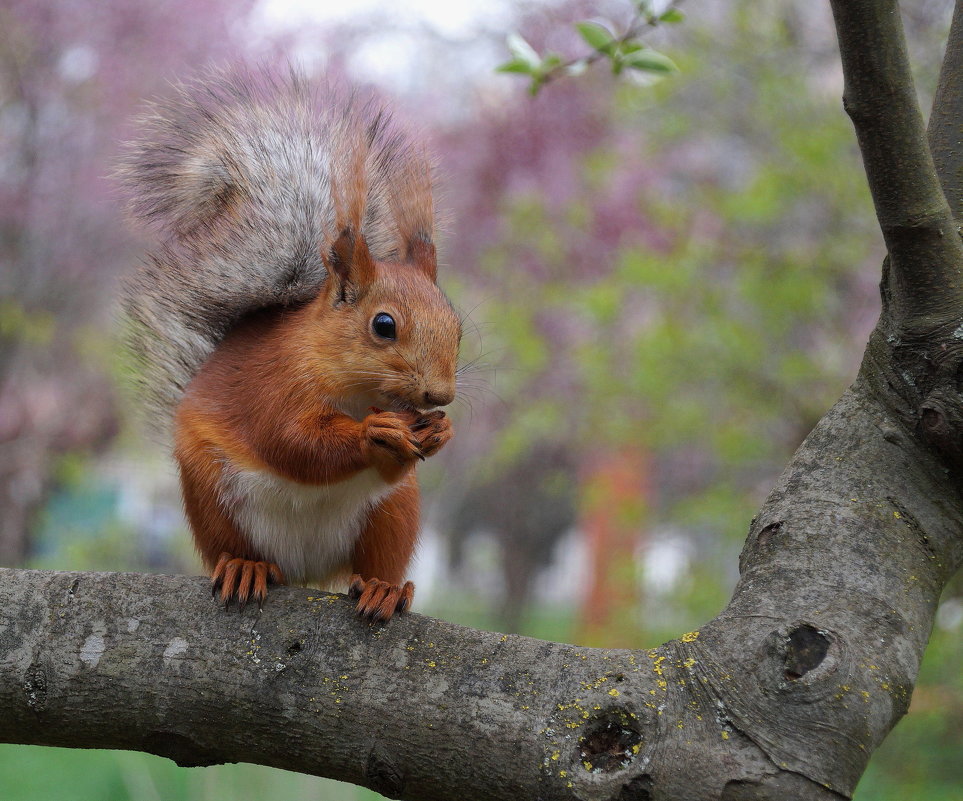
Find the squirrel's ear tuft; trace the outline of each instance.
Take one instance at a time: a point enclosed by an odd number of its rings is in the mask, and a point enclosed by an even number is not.
[[[397,248],[407,262],[420,268],[432,281],[436,280],[437,267],[433,235],[435,221],[432,194],[432,165],[427,153],[423,150],[411,147],[399,147],[392,165],[390,204],[398,235]]]
[[[407,247],[406,260],[419,269],[434,283],[437,279],[437,264],[436,249],[429,236],[425,234],[418,234],[412,238]]]
[[[336,282],[335,302],[353,302],[367,290],[375,278],[375,266],[363,234],[356,233],[350,226],[341,231],[340,235],[322,250],[322,258],[332,281]]]

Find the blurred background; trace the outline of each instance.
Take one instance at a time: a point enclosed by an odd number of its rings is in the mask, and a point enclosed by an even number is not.
[[[421,471],[426,492],[425,534],[413,576],[419,586],[418,611],[471,625],[594,646],[648,647],[693,628],[720,612],[732,590],[747,524],[796,446],[852,379],[878,310],[877,285],[883,251],[850,124],[841,107],[842,80],[827,4],[798,0],[709,0],[681,7],[689,18],[647,38],[681,67],[666,79],[614,77],[602,67],[548,85],[533,99],[523,78],[493,72],[506,59],[505,34],[518,31],[540,51],[585,52],[572,23],[597,18],[620,30],[633,15],[630,1],[313,3],[277,0],[0,0],[0,566],[199,573],[169,458],[139,427],[115,300],[118,280],[142,259],[147,243],[124,224],[109,172],[143,99],[170,94],[170,83],[208,64],[294,62],[306,71],[372,87],[429,139],[440,164],[441,283],[467,318],[464,361],[473,363],[466,391],[453,408],[457,437]],[[204,801],[274,797],[347,801],[379,797],[348,785],[246,765],[190,770],[138,753],[73,751],[1,745],[0,796],[7,801],[125,799]],[[855,796],[861,801],[963,799],[963,586],[958,580],[945,595],[909,715],[876,754]],[[950,16],[951,0],[920,0],[904,10],[923,106],[928,109]]]

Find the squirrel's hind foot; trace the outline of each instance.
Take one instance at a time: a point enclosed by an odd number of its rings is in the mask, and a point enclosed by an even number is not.
[[[220,599],[228,609],[232,599],[237,598],[239,610],[243,610],[250,598],[256,600],[260,609],[266,599],[268,584],[285,584],[285,579],[280,569],[275,563],[237,558],[226,552],[222,552],[211,574],[212,597],[220,591]]]
[[[410,607],[413,599],[414,585],[411,581],[406,581],[401,587],[375,578],[365,579],[359,574],[353,574],[349,584],[349,596],[357,601],[356,610],[359,615],[372,622],[387,622],[396,613],[403,613]]]

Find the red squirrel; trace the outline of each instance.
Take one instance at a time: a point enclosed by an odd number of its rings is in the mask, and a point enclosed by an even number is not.
[[[130,195],[130,211],[161,234],[161,244],[125,289],[132,344],[156,417],[171,424],[186,512],[196,546],[223,602],[264,601],[270,583],[325,584],[347,578],[360,615],[383,622],[411,606],[414,587],[405,577],[420,527],[416,464],[439,451],[453,435],[442,407],[454,400],[461,322],[436,282],[431,166],[423,151],[397,130],[384,109],[311,86],[297,75],[281,80],[258,72],[213,73],[180,88],[175,99],[155,106],[119,170]]]

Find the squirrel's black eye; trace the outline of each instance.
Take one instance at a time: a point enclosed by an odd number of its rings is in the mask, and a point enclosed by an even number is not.
[[[394,319],[388,314],[383,312],[376,314],[372,321],[372,329],[376,335],[383,338],[392,340],[396,339],[396,325]]]

